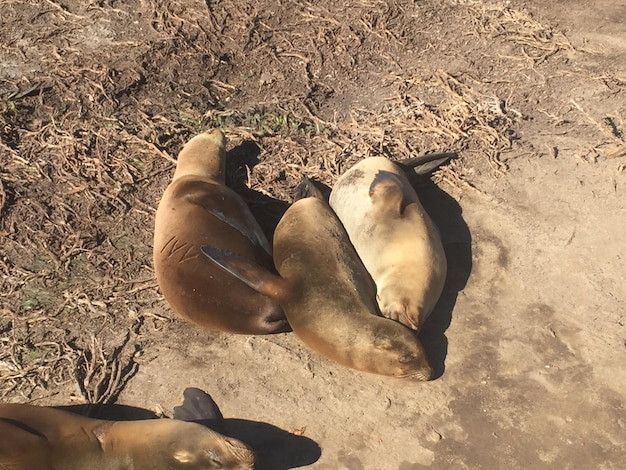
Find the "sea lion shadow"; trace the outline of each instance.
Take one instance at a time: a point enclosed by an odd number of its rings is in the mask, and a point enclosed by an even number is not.
[[[414,175],[410,175],[411,183],[427,213],[440,230],[443,245],[447,260],[447,276],[442,294],[433,311],[424,324],[419,335],[433,369],[433,379],[438,378],[445,372],[445,359],[447,355],[448,343],[445,333],[452,321],[452,314],[459,292],[464,289],[472,270],[472,253],[471,244],[472,240],[470,231],[462,216],[462,209],[457,201],[431,181],[429,177]]]
[[[307,437],[294,434],[267,423],[233,418],[225,418],[219,425],[223,434],[239,440],[249,445],[254,451],[257,457],[256,470],[286,470],[311,465],[321,457],[321,448],[315,441]],[[211,422],[200,422],[211,428]]]
[[[227,152],[226,165],[226,184],[244,199],[269,241],[271,242],[274,231],[279,221],[289,206],[288,202],[280,200],[250,188],[247,186],[248,172],[259,162],[260,148],[254,141],[244,141]]]
[[[102,404],[88,403],[86,404],[68,405],[54,406],[53,408],[91,418],[98,419],[116,421],[132,421],[152,419],[157,419],[158,417],[154,411],[132,406],[116,404]]]
[[[196,422],[224,435],[240,440],[252,448],[257,457],[256,470],[287,470],[313,464],[321,457],[321,447],[312,439],[294,434],[267,423],[242,419],[228,418],[215,419],[189,420]],[[97,419],[120,421],[128,421],[152,419],[158,418],[154,411],[132,406],[113,404],[84,404],[78,405],[58,406],[54,408]]]

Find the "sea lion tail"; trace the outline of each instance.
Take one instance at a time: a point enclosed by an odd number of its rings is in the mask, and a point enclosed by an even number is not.
[[[288,292],[286,281],[279,276],[273,274],[266,269],[258,265],[254,262],[246,258],[231,252],[206,245],[201,247],[201,252],[219,266],[230,273],[253,289],[262,294],[274,299],[280,300],[285,298]]]
[[[406,171],[411,170],[420,175],[425,175],[430,173],[449,160],[457,156],[456,152],[441,152],[426,154],[395,162]]]

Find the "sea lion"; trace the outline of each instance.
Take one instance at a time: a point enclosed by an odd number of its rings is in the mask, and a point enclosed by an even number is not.
[[[384,157],[369,157],[356,164],[341,176],[331,191],[330,204],[345,228],[358,254],[376,284],[378,304],[381,312],[385,317],[396,320],[413,329],[419,330],[437,302],[442,292],[447,272],[447,262],[438,229],[425,211],[416,194],[400,166]],[[420,161],[430,163],[433,156],[426,155]],[[410,166],[418,165],[420,160],[413,159]],[[450,154],[435,154],[446,159]],[[427,166],[428,170],[434,168],[432,164]]]
[[[257,292],[220,269],[201,255],[200,246],[209,244],[238,254],[272,270],[270,245],[254,217],[241,197],[225,185],[225,137],[219,129],[194,136],[184,147],[178,157],[177,165],[172,181],[163,194],[156,213],[153,254],[157,282],[165,298],[177,314],[201,326],[216,330],[244,334],[265,334],[289,331],[289,326],[282,310],[276,301]]]
[[[133,421],[111,421],[89,418],[57,409],[21,404],[0,404],[0,468],[15,470],[80,470],[87,469],[110,470],[144,469],[163,470],[183,469],[188,470],[222,469],[245,470],[254,468],[255,454],[242,442],[221,435],[200,424],[171,419],[156,419]]]
[[[307,197],[299,200],[289,207],[281,219],[274,233],[274,260],[279,277],[247,259],[219,248],[205,246],[201,249],[208,257],[256,290],[279,301],[295,333],[305,344],[318,353],[345,366],[362,371],[391,376],[429,380],[432,373],[420,341],[411,330],[396,322],[379,316],[375,299],[375,286],[353,247],[342,225],[326,201],[313,197]]]

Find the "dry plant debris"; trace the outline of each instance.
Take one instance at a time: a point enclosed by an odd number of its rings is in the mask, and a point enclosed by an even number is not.
[[[129,331],[120,344],[108,354],[103,350],[101,342],[93,335],[87,348],[81,352],[76,364],[75,376],[77,385],[85,400],[89,403],[114,403],[125,385],[136,372],[138,367],[133,356],[139,352],[136,343],[134,351],[123,355],[133,335]]]

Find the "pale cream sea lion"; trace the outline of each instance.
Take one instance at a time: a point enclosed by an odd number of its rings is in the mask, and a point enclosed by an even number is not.
[[[396,320],[418,331],[433,309],[442,292],[447,272],[447,262],[438,229],[427,214],[402,169],[398,165],[384,157],[370,157],[359,162],[342,175],[333,188],[330,197],[330,204],[345,228],[358,254],[376,284],[378,304],[381,312],[385,317]],[[411,162],[411,166],[420,163],[418,159]],[[451,154],[436,154],[446,157]],[[422,160],[429,160],[425,155]]]
[[[280,276],[275,275],[247,259],[221,249],[207,246],[202,248],[206,255],[256,290],[280,302],[295,333],[305,344],[318,353],[340,364],[357,370],[390,376],[429,380],[432,373],[421,343],[413,332],[401,324],[379,316],[375,298],[375,286],[350,242],[342,225],[327,203],[315,197],[308,197],[297,201],[287,210],[277,226],[274,236],[274,261]]]
[[[201,255],[201,245],[210,245],[236,253],[272,270],[271,250],[268,241],[248,207],[241,197],[225,185],[225,137],[221,131],[215,130],[199,135],[190,140],[180,152],[172,182],[165,190],[156,214],[153,254],[155,272],[158,284],[166,300],[177,314],[201,326],[216,330],[245,334],[264,334],[290,331],[289,325],[282,310],[275,300],[257,292],[224,271]]]
[[[21,404],[0,404],[0,468],[15,470],[125,470],[133,469],[170,470],[195,470],[222,469],[243,470],[254,469],[254,453],[242,442],[221,435],[199,424],[172,419],[156,419],[133,421],[111,421],[88,418],[58,409]]]

